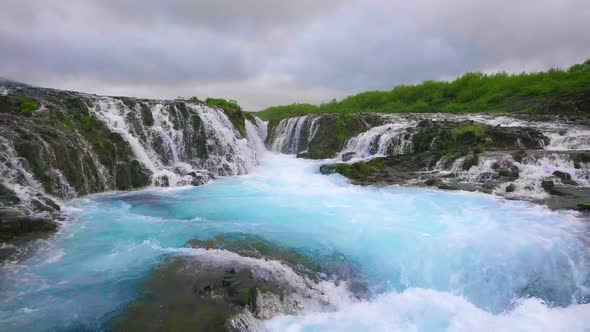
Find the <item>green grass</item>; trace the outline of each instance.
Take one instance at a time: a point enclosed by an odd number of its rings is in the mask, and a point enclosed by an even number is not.
[[[436,112],[459,113],[535,112],[539,105],[572,95],[590,95],[590,59],[582,64],[575,65],[566,70],[554,69],[544,72],[512,74],[503,73],[487,74],[476,72],[466,74],[453,81],[428,81],[415,85],[400,85],[388,91],[370,91],[351,96],[339,101],[334,101],[318,105],[304,104],[295,104],[270,107],[257,113],[261,118],[275,122],[284,118],[315,113],[359,112],[404,113]]]
[[[209,106],[218,108],[224,111],[227,116],[234,126],[243,137],[247,137],[246,136],[245,120],[249,120],[254,121],[253,115],[249,113],[243,111],[239,104],[234,100],[228,100],[220,98],[207,98],[203,101],[199,100],[199,98],[194,96],[194,97],[189,98],[189,101],[197,103],[203,102]]]
[[[24,97],[21,101],[20,108],[21,112],[26,113],[30,113],[36,111],[41,106],[37,102],[29,98]]]

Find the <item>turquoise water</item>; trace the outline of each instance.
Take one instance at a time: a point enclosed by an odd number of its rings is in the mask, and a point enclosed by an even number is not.
[[[394,187],[378,188],[351,186],[339,175],[324,176],[317,173],[318,163],[269,153],[256,171],[248,176],[220,179],[206,186],[174,189],[151,189],[128,193],[111,193],[78,199],[67,203],[71,218],[58,234],[40,244],[37,252],[22,264],[2,266],[0,284],[0,331],[39,330],[101,330],[136,297],[142,281],[163,258],[170,255],[204,255],[203,250],[183,248],[187,240],[237,232],[253,234],[282,246],[297,249],[314,257],[337,252],[356,264],[369,283],[369,299],[359,300],[350,295],[345,284],[329,286],[332,305],[325,308],[309,307],[297,316],[280,315],[261,323],[262,328],[279,331],[357,331],[361,329],[380,331],[487,331],[491,330],[550,331],[584,331],[590,324],[590,250],[587,224],[572,213],[552,212],[540,206],[480,194]]]

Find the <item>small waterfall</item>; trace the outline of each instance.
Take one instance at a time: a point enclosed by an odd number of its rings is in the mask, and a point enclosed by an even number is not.
[[[201,158],[197,160],[197,167],[211,171],[217,175],[238,175],[245,174],[256,165],[256,150],[252,149],[246,138],[239,137],[231,122],[224,112],[218,109],[200,105],[189,105],[194,111],[195,109],[203,122],[206,139],[207,156],[206,160]]]
[[[480,183],[493,179],[500,174],[514,174],[515,178],[497,189],[497,193],[505,194],[505,187],[511,182],[515,187],[515,191],[508,196],[523,197],[538,199],[545,199],[548,195],[541,185],[543,180],[550,180],[558,184],[570,184],[574,183],[579,187],[590,187],[590,163],[577,161],[575,159],[576,154],[547,151],[533,151],[516,160],[510,153],[500,152],[492,152],[480,154],[478,158],[478,163],[467,170],[462,169],[466,157],[458,158],[450,164],[445,158],[441,159],[433,171],[443,175],[452,174],[457,181],[467,183]],[[563,180],[553,174],[557,171],[571,175],[571,181]]]
[[[320,116],[300,116],[281,120],[274,130],[274,139],[271,145],[271,150],[277,152],[289,154],[297,154],[306,150],[308,144],[314,137],[318,130],[319,126],[318,120]]]
[[[238,175],[247,173],[256,163],[256,149],[240,136],[225,113],[221,110],[203,105],[181,102],[139,101],[131,108],[121,100],[115,98],[103,97],[96,100],[91,111],[113,131],[120,134],[130,146],[135,156],[152,174],[152,185],[163,186],[172,186],[203,183],[209,181],[214,176]]]
[[[259,138],[264,142],[267,138],[268,134],[268,121],[264,121],[258,117],[254,117],[256,123],[255,123]]]
[[[266,137],[266,123],[262,122],[260,119],[256,118],[256,125],[249,120],[246,120],[246,126],[247,138],[248,144],[251,149],[256,152],[256,156],[261,156],[267,150],[264,144],[264,140]]]
[[[359,160],[385,156],[399,155],[413,152],[412,133],[408,129],[416,126],[417,122],[402,117],[384,116],[389,122],[383,125],[374,127],[348,140],[337,158],[349,160]]]
[[[15,205],[20,207],[26,214],[36,214],[44,216],[48,216],[46,211],[53,209],[47,206],[48,202],[44,199],[47,195],[41,183],[36,180],[25,160],[19,157],[12,144],[8,139],[0,136],[0,191],[8,190],[14,194],[18,201],[7,206]],[[0,201],[0,207],[2,207],[2,201]]]

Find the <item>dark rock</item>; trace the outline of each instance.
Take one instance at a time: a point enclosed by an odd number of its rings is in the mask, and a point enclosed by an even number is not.
[[[336,169],[337,165],[335,164],[329,164],[327,165],[321,165],[319,171],[320,169],[320,173],[326,175],[332,174],[336,172]]]
[[[587,164],[590,163],[590,154],[586,153],[583,153],[575,155],[574,160],[574,165],[576,169],[581,169],[583,164]]]
[[[466,156],[462,165],[462,169],[465,170],[469,170],[471,167],[479,165],[478,164],[479,159],[477,154],[472,153]]]
[[[507,193],[511,193],[515,191],[516,190],[516,186],[514,184],[509,184],[506,188],[505,190]]]
[[[258,319],[267,319],[278,313],[294,314],[301,309],[300,305],[291,295],[300,291],[281,276],[260,268],[255,264],[249,266],[251,260],[230,259],[211,263],[205,254],[192,257],[176,257],[168,259],[156,269],[143,286],[143,296],[129,305],[120,317],[113,322],[112,331],[220,331],[228,329],[228,320],[247,309]],[[299,273],[301,264],[326,267],[321,271],[330,274],[335,271],[341,275],[354,275],[354,269],[347,268],[341,263],[347,260],[341,256],[333,256],[325,262],[321,259],[315,262],[288,249],[281,248],[256,236],[238,233],[230,233],[207,240],[190,240],[187,245],[195,248],[228,250],[243,256],[264,259],[280,260],[294,269],[295,273]],[[274,295],[281,304],[275,308],[260,307],[260,294]],[[353,279],[349,282],[351,289],[360,291],[364,287]],[[312,274],[318,277],[323,274]]]
[[[568,173],[557,170],[553,172],[553,175],[563,180],[570,180],[571,182],[571,175]]]
[[[518,178],[519,176],[519,171],[517,167],[516,170],[502,170],[498,171],[498,176],[503,177],[509,180],[514,180]]]
[[[169,181],[168,177],[169,176],[163,175],[156,178],[155,177],[154,185],[160,187],[169,187]]]
[[[51,219],[32,216],[24,214],[22,211],[12,207],[0,207],[0,242],[10,241],[19,236],[32,233],[52,231],[57,228],[58,224]]]
[[[438,182],[434,179],[429,179],[425,181],[424,184],[424,185],[429,186],[433,186]]]
[[[554,182],[550,180],[543,180],[541,183],[542,188],[547,191],[551,191],[555,186]]]
[[[342,159],[344,161],[349,161],[355,156],[355,152],[349,152],[342,154],[341,160]]]

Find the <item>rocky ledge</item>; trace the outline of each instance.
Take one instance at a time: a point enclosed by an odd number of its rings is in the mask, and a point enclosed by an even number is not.
[[[536,128],[522,127],[504,127],[488,125],[471,121],[439,121],[423,120],[410,130],[413,149],[411,153],[395,155],[354,162],[343,162],[326,164],[320,167],[321,173],[326,174],[338,173],[348,178],[353,184],[368,185],[403,185],[433,187],[448,190],[465,190],[497,194],[508,198],[525,199],[544,204],[554,209],[568,209],[589,210],[590,188],[575,180],[572,172],[584,174],[590,165],[590,151],[549,151],[541,149],[549,142],[549,138]],[[565,164],[568,169],[556,170],[543,176],[532,174],[542,163]],[[581,175],[582,180],[586,181],[585,175]]]

